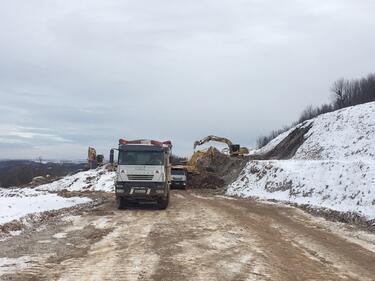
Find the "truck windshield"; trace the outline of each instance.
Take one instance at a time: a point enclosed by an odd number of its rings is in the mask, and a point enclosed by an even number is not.
[[[171,171],[172,175],[185,175],[185,171],[183,170],[173,170]]]
[[[119,154],[119,165],[164,165],[164,153],[159,151],[120,151]]]

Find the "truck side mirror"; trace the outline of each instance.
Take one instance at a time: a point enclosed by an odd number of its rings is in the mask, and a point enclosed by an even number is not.
[[[111,149],[110,152],[109,160],[112,165],[114,162],[114,149]]]

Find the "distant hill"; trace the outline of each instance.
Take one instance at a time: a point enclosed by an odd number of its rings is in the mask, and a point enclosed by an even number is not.
[[[85,168],[85,163],[66,163],[42,162],[42,163],[29,160],[0,160],[0,187],[5,187],[20,186],[29,183],[34,177],[50,175],[52,177],[59,177],[64,176],[68,174]]]

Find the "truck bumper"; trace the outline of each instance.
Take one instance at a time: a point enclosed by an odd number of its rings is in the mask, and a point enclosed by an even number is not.
[[[128,200],[145,200],[150,201],[167,198],[169,190],[169,185],[163,182],[118,182],[115,186],[116,198],[124,198]]]
[[[184,181],[172,181],[171,183],[171,187],[178,188],[186,188],[186,182]]]

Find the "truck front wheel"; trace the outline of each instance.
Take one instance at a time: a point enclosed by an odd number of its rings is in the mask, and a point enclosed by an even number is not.
[[[119,196],[116,200],[117,205],[117,209],[119,209],[120,210],[125,208],[126,204],[126,202],[124,198],[120,197]]]
[[[164,210],[168,207],[169,201],[169,197],[170,199],[169,192],[166,199],[159,199],[158,202],[158,209],[163,210]]]

